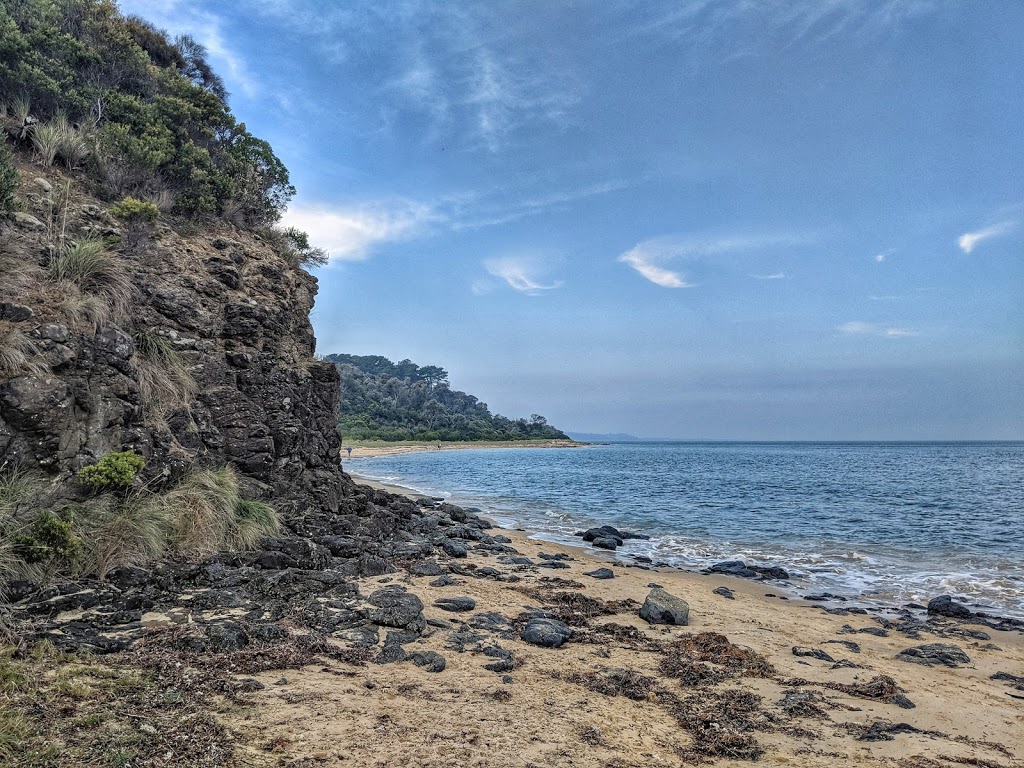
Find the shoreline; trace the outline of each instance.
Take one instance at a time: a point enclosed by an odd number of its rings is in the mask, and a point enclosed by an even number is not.
[[[465,441],[433,443],[412,441],[395,443],[365,444],[358,441],[342,445],[342,455],[343,461],[420,452],[483,449],[518,448],[581,448],[599,444],[567,440],[526,440],[522,441],[483,441],[479,442]],[[347,447],[352,447],[352,455],[347,454]]]
[[[367,649],[370,662],[360,669],[318,663],[287,674],[268,672],[255,676],[263,688],[244,697],[257,706],[251,715],[228,722],[246,736],[287,738],[289,758],[324,766],[478,767],[639,768],[705,763],[736,768],[754,759],[766,767],[827,768],[848,760],[863,768],[952,768],[960,763],[1010,768],[1024,755],[1024,695],[1003,680],[1024,674],[1024,632],[994,630],[946,618],[828,606],[787,597],[770,582],[608,561],[590,549],[532,539],[528,531],[491,528],[464,540],[464,551],[357,581],[361,595],[393,589],[421,600],[427,627],[419,637],[396,631],[341,633],[337,640]],[[637,615],[640,606],[656,585],[689,603],[687,626],[650,624]],[[539,647],[521,638],[530,616],[564,619],[572,634],[562,647]],[[962,655],[948,665],[916,663],[905,651],[936,644]],[[724,657],[692,648],[680,657],[675,649],[691,642],[726,648]],[[409,489],[354,476],[354,482],[392,493]],[[442,657],[441,671],[419,662]],[[590,576],[603,567],[612,578]],[[442,519],[445,511],[425,511]]]

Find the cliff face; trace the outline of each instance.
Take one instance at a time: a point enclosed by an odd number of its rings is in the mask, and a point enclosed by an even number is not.
[[[22,166],[23,194],[29,205],[0,235],[0,337],[28,339],[28,361],[0,375],[0,465],[38,468],[58,482],[111,451],[134,449],[148,461],[142,480],[158,486],[175,480],[190,466],[234,465],[244,476],[248,496],[271,499],[288,517],[309,508],[336,509],[343,479],[338,467],[339,445],[335,428],[338,375],[333,365],[314,360],[315,341],[308,317],[317,291],[316,279],[290,263],[257,235],[224,225],[187,234],[157,221],[149,242],[113,255],[129,282],[121,315],[99,323],[89,314],[88,293],[46,275],[51,252],[63,241],[126,234],[104,207],[53,171],[44,179],[37,167]],[[183,372],[148,363],[141,346],[148,341],[167,349]],[[152,390],[178,392],[175,403],[154,403]]]

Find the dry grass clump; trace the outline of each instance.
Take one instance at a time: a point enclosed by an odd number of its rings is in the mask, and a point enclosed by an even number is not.
[[[35,376],[45,376],[49,371],[48,366],[39,359],[40,351],[38,345],[21,331],[5,323],[0,322],[0,377],[9,378],[26,375]]]
[[[31,130],[32,141],[38,161],[46,167],[52,166],[58,158],[62,159],[69,170],[78,167],[90,153],[90,142],[87,134],[71,125],[64,115],[57,115],[51,122],[35,124]]]
[[[664,656],[659,665],[660,671],[688,685],[713,685],[730,677],[746,677],[769,678],[776,674],[775,668],[762,656],[751,649],[732,644],[724,635],[708,632],[685,636],[663,648]],[[714,667],[702,662],[710,662]]]
[[[76,243],[60,248],[51,258],[49,267],[52,277],[59,282],[72,284],[83,293],[101,297],[107,306],[110,318],[115,319],[126,316],[135,295],[135,288],[123,264],[108,248],[104,241],[94,238],[82,238]]]
[[[174,520],[173,510],[157,495],[132,494],[121,501],[110,495],[101,497],[93,502],[88,515],[84,516],[82,539],[85,543],[87,570],[98,578],[103,580],[111,569],[128,566],[140,566],[158,559],[166,554]]]
[[[138,371],[140,389],[144,404],[153,417],[160,419],[175,411],[188,409],[198,389],[198,385],[181,355],[166,338],[143,328],[136,328],[132,332],[136,355],[136,367]]]
[[[16,577],[34,576],[36,571],[14,552],[17,540],[28,526],[29,522],[41,507],[45,494],[45,483],[40,475],[15,468],[0,467],[0,582]]]

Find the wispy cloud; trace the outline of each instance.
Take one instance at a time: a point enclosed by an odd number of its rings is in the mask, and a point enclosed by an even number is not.
[[[893,249],[888,249],[888,250],[876,253],[873,258],[876,263],[883,263],[896,251]]]
[[[694,287],[682,271],[670,269],[664,264],[675,260],[691,261],[706,257],[732,253],[747,252],[774,246],[803,244],[812,240],[808,235],[788,234],[781,235],[769,234],[756,236],[740,235],[704,239],[671,237],[655,238],[641,242],[618,257],[618,261],[627,264],[652,283],[667,288],[679,288]],[[758,279],[784,279],[785,275],[781,272],[767,275],[750,275]]]
[[[980,242],[1006,234],[1017,226],[1017,221],[1005,221],[978,230],[964,233],[958,239],[958,244],[961,250],[966,254],[970,254]]]
[[[850,336],[869,336],[882,337],[894,339],[921,336],[920,332],[915,330],[889,326],[882,324],[859,321],[849,321],[835,328],[840,334]]]
[[[308,233],[312,243],[327,250],[332,261],[356,261],[366,259],[374,246],[384,243],[403,241],[422,234],[425,228],[440,218],[430,206],[416,201],[400,199],[342,207],[291,205],[281,221],[286,226],[295,227]]]
[[[493,276],[505,281],[508,286],[527,295],[537,296],[544,292],[558,288],[562,285],[562,281],[542,282],[547,271],[547,267],[539,258],[527,256],[511,256],[488,259],[484,263],[485,269]]]

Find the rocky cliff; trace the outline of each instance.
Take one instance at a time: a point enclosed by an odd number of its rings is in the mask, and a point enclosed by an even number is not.
[[[318,287],[316,279],[286,259],[260,236],[222,223],[212,229],[158,222],[144,243],[114,256],[128,281],[123,287],[123,310],[104,320],[90,310],[88,288],[79,295],[73,282],[48,280],[45,272],[54,248],[88,237],[124,238],[124,227],[104,206],[58,172],[22,165],[23,195],[29,208],[15,216],[2,233],[3,275],[0,285],[0,337],[21,339],[28,352],[24,365],[9,365],[0,380],[0,464],[42,470],[58,484],[70,480],[74,471],[112,451],[135,450],[148,462],[142,480],[159,484],[175,481],[187,467],[233,465],[244,475],[249,497],[272,499],[279,510],[293,515],[309,508],[336,509],[343,480],[338,466],[339,446],[334,426],[339,378],[333,365],[314,360],[315,341],[308,316]],[[139,344],[169,349],[177,366],[152,366]],[[178,395],[169,402],[157,402],[167,390]],[[99,283],[92,292],[101,295],[110,287]]]

